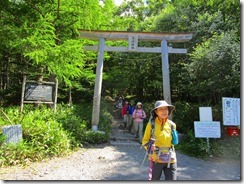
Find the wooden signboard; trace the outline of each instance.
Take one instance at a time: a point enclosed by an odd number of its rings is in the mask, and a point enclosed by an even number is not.
[[[36,101],[34,100],[45,102],[53,102],[54,100],[54,90],[55,86],[53,85],[48,85],[33,83],[26,83],[25,93],[24,100],[27,101]]]
[[[24,103],[29,103],[42,104],[40,103],[48,104],[52,104],[55,111],[56,111],[57,94],[58,84],[57,78],[55,82],[48,82],[44,81],[40,82],[28,80],[27,82],[26,77],[24,77],[22,87],[22,92],[21,103],[20,112],[22,112]]]

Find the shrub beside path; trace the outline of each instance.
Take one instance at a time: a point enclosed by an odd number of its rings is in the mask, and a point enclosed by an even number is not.
[[[142,180],[146,181],[148,176],[148,161],[146,160],[142,166],[141,164],[145,155],[145,152],[140,145],[129,132],[119,128],[121,121],[115,121],[113,123],[113,130],[111,135],[111,139],[109,143],[87,147],[88,148],[81,148],[76,152],[71,155],[66,157],[54,158],[50,160],[31,164],[24,168],[16,166],[5,168],[0,168],[0,179],[3,180],[103,180],[108,181],[115,180],[126,181],[131,180],[142,181]],[[177,152],[178,166],[178,180],[205,180],[209,181],[224,180],[240,180],[240,169],[241,167],[240,160],[236,161],[227,160],[219,161],[207,161],[187,156],[176,151]],[[164,178],[162,175],[162,181]]]

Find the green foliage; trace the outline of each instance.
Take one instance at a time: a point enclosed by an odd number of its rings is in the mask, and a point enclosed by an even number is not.
[[[102,105],[99,124],[99,130],[100,130],[105,132],[105,136],[108,141],[108,139],[111,131],[112,119],[111,110],[109,110],[109,109],[114,106],[110,104],[106,105],[105,104],[103,101],[101,104]]]
[[[223,117],[222,116],[222,103],[220,103],[216,105],[211,105],[211,103],[207,101],[204,103],[193,103],[182,101],[177,102],[173,103],[176,108],[174,112],[173,113],[173,120],[176,124],[177,126],[177,130],[181,133],[186,133],[189,131],[194,129],[194,121],[198,121],[200,120],[199,113],[199,107],[210,107],[212,108],[212,112],[213,120],[215,121],[219,121],[221,122]]]
[[[198,121],[199,119],[199,110],[200,104],[195,104],[187,102],[181,101],[179,102],[175,102],[174,105],[176,108],[174,112],[173,113],[173,120],[176,124],[177,126],[177,130],[182,133],[185,133],[193,129],[194,129],[194,121]]]
[[[21,143],[11,145],[13,144],[8,145],[2,144],[1,151],[1,158],[5,158],[5,161],[1,161],[3,165],[7,164],[11,165],[16,163],[21,164],[25,164],[27,160],[30,162],[36,161],[48,157],[59,156],[68,154],[70,152],[73,145],[71,145],[71,138],[68,132],[62,128],[62,126],[53,118],[54,116],[53,109],[48,109],[42,106],[40,109],[30,110],[32,108],[30,107],[25,108],[23,113],[24,114],[20,115],[18,109],[15,107],[7,109],[6,113],[10,118],[14,124],[21,124],[22,128],[23,139]],[[5,121],[6,122],[1,122],[1,127],[10,123]],[[9,153],[12,152],[12,154]]]
[[[35,149],[30,148],[30,146],[26,143],[22,141],[20,143],[16,144],[5,144],[1,145],[0,154],[0,166],[7,166],[20,164],[23,165],[29,164],[31,162],[38,161],[43,158],[40,157],[40,153],[35,151]]]
[[[93,95],[97,52],[84,52],[83,46],[98,43],[79,38],[79,29],[96,30],[138,31],[149,32],[193,32],[193,37],[188,43],[168,43],[174,48],[187,48],[188,55],[176,54],[169,54],[169,64],[172,101],[176,108],[173,117],[179,131],[185,133],[193,130],[193,122],[198,119],[198,112],[199,106],[206,105],[213,107],[213,115],[215,120],[221,120],[221,98],[225,96],[234,97],[240,97],[240,14],[240,2],[233,0],[226,1],[216,0],[203,1],[189,0],[148,0],[145,7],[142,0],[127,1],[119,7],[115,7],[112,0],[100,1],[95,0],[79,1],[68,0],[64,1],[12,1],[2,0],[0,4],[0,36],[1,40],[0,47],[0,68],[2,75],[0,82],[0,106],[20,105],[21,85],[24,74],[30,79],[35,79],[39,74],[49,80],[56,76],[59,80],[58,102],[73,98],[74,105],[69,107],[62,106],[58,112],[53,114],[44,110],[46,115],[39,113],[36,117],[34,112],[35,119],[29,117],[27,112],[32,112],[31,107],[21,115],[13,109],[8,111],[11,121],[17,124],[23,123],[28,127],[27,121],[34,121],[38,124],[36,133],[44,134],[41,125],[47,129],[53,123],[55,130],[61,130],[63,134],[57,134],[57,140],[65,134],[69,140],[70,148],[76,147],[84,140],[88,140],[86,132],[91,129],[91,118],[92,104],[76,105],[80,103],[82,98],[92,101]],[[159,99],[164,99],[162,80],[161,55],[153,53],[113,53],[107,52],[105,56],[102,95],[108,95],[113,96],[117,93],[126,96],[131,96],[135,99],[144,102],[154,102]],[[110,129],[110,110],[102,103],[101,108],[99,127],[107,135]],[[36,143],[43,142],[43,146],[57,141],[54,137],[39,138],[24,129],[26,138],[31,137]],[[160,47],[160,43],[143,42],[139,41],[139,47]],[[1,126],[10,122],[0,117]],[[49,150],[50,155],[57,152],[55,146]],[[148,104],[147,115],[151,108],[154,104]],[[118,45],[112,41],[105,41],[110,45]],[[24,142],[24,147],[28,147],[29,142]],[[122,45],[127,47],[127,42],[123,41]],[[54,134],[51,130],[50,135]]]
[[[0,136],[0,146],[3,144],[6,139],[6,136],[1,133]]]
[[[86,105],[71,105],[73,106],[66,105],[62,104],[64,105],[59,106],[59,111],[58,115],[56,112],[54,119],[55,118],[56,121],[68,132],[69,132],[72,142],[73,146],[75,147],[79,144],[81,144],[85,136],[84,135],[86,130],[89,123],[88,119],[81,115],[83,114],[81,113],[86,114],[84,113],[89,114],[90,110],[89,108],[86,108]]]
[[[59,79],[59,84],[65,83],[63,88],[72,87],[82,90],[87,87],[87,83],[93,85],[94,77],[93,69],[95,68],[93,59],[96,57],[94,53],[88,52],[84,54],[83,43],[92,43],[79,38],[79,29],[103,29],[111,26],[112,21],[107,20],[113,17],[113,5],[111,0],[105,2],[104,7],[97,0],[81,1],[66,0],[61,2],[57,0],[52,1],[34,1],[27,0],[25,1],[5,1],[1,2],[1,12],[0,29],[1,35],[6,35],[1,37],[0,62],[1,72],[6,74],[6,77],[1,78],[1,87],[0,95],[5,97],[0,102],[10,103],[5,99],[11,95],[13,102],[13,96],[19,97],[16,91],[20,89],[14,86],[18,86],[20,81],[24,75],[28,75],[30,80],[34,80],[39,75],[49,79],[54,76]],[[8,78],[8,83],[5,79]]]
[[[68,134],[63,129],[58,122],[49,118],[48,112],[44,112],[45,115],[43,117],[43,112],[39,111],[41,112],[37,112],[29,113],[24,119],[22,123],[23,133],[23,139],[39,154],[37,155],[41,154],[40,157],[53,156],[58,155],[62,155],[66,153],[66,150],[69,150],[71,146],[70,143],[70,139],[69,141]]]
[[[94,132],[90,130],[91,105],[85,103],[71,106],[67,105],[58,105],[55,114],[52,108],[48,108],[44,105],[40,105],[37,109],[30,105],[25,105],[24,109],[22,114],[19,114],[19,107],[11,107],[4,110],[13,124],[20,124],[22,127],[23,140],[16,144],[4,144],[5,137],[0,133],[0,166],[22,164],[22,165],[27,164],[30,162],[38,161],[50,157],[68,155],[71,151],[75,150],[84,143],[99,144],[107,141],[109,138],[111,127],[111,114],[106,110],[106,106],[102,106],[101,120],[99,124],[99,130],[102,131]],[[0,126],[9,125],[9,121],[3,118],[1,118]]]
[[[222,134],[221,138],[215,139],[213,138],[209,139],[209,147],[206,138],[195,138],[194,132],[192,130],[185,134],[182,140],[177,146],[177,150],[178,150],[185,154],[189,156],[191,156],[204,159],[224,160],[239,160],[241,155],[240,150],[241,142],[240,136],[226,136],[224,132],[224,134]]]
[[[212,152],[216,159],[224,159],[228,160],[231,159],[236,160],[240,160],[241,156],[241,137],[239,136],[227,136],[223,135],[221,138],[214,141],[212,141],[211,148]]]
[[[95,131],[97,132],[92,131],[88,131],[85,133],[85,137],[84,141],[85,141],[92,144],[98,144],[102,143],[107,142],[108,138],[108,136],[105,132],[101,131]]]
[[[193,156],[199,158],[204,158],[208,156],[209,155],[208,148],[207,144],[206,139],[199,138],[195,138],[194,132],[191,130],[187,132],[187,133],[177,146],[177,149],[181,151],[183,153],[189,156]]]
[[[212,100],[220,100],[222,96],[226,96],[228,95],[235,96],[239,96],[240,82],[240,47],[239,43],[235,41],[234,34],[228,33],[223,34],[214,36],[195,48],[195,51],[191,55],[192,63],[189,65],[188,70],[194,82],[192,82],[192,95],[201,96],[208,94],[210,94],[206,96],[216,97],[217,99]]]

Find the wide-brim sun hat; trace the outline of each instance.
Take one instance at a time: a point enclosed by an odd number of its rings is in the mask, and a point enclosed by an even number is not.
[[[176,108],[174,106],[169,104],[165,101],[163,100],[159,100],[161,101],[156,101],[156,102],[153,109],[150,111],[151,116],[154,117],[156,116],[155,110],[160,107],[166,107],[167,106],[169,110],[169,115],[171,115],[172,111]]]

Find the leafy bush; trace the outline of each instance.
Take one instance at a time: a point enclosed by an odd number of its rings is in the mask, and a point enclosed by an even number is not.
[[[21,124],[22,130],[23,139],[20,143],[16,144],[2,144],[0,154],[0,158],[5,158],[0,161],[1,165],[25,164],[27,159],[29,163],[30,162],[43,159],[43,158],[55,156],[65,155],[70,152],[71,148],[69,133],[63,129],[61,125],[53,118],[55,114],[52,109],[41,107],[39,109],[31,110],[28,108],[22,113],[24,114],[19,114],[19,108],[13,107],[6,110],[8,115],[14,124]],[[9,122],[3,121],[0,126],[9,125]]]
[[[91,131],[87,131],[85,135],[85,139],[84,140],[89,143],[94,144],[98,144],[102,143],[107,142],[108,138],[107,136],[108,136],[105,132],[101,131],[96,131],[96,132],[89,130]]]
[[[77,113],[81,111],[76,110],[78,109],[82,109],[81,106],[75,105],[71,106],[65,105],[63,105],[59,107],[59,113],[56,113],[54,118],[68,133],[69,131],[69,137],[71,141],[71,145],[74,147],[76,147],[81,143],[85,136],[85,132],[87,129],[87,128],[89,121],[85,120],[83,120],[81,115]]]
[[[5,118],[0,116],[0,127],[10,124],[21,124],[22,128],[23,140],[16,144],[4,144],[5,137],[0,133],[0,166],[20,164],[25,164],[46,158],[56,156],[60,156],[69,154],[72,151],[76,149],[85,142],[88,143],[95,144],[106,142],[110,136],[112,117],[109,111],[110,106],[102,102],[101,105],[101,112],[98,132],[92,132],[91,127],[92,105],[85,103],[70,106],[62,104],[57,104],[57,109],[55,114],[52,108],[48,108],[44,105],[40,105],[38,108],[34,108],[33,105],[26,105],[21,115],[19,112],[19,107],[12,107],[4,109],[11,122],[11,123]]]
[[[190,130],[193,130],[194,128],[194,121],[200,121],[199,112],[199,107],[212,107],[212,113],[214,122],[215,121],[221,121],[222,117],[222,110],[221,112],[222,107],[221,104],[213,106],[206,102],[203,104],[201,104],[197,103],[197,104],[180,101],[181,102],[177,102],[174,104],[176,108],[173,114],[173,120],[177,125],[177,130],[182,133],[186,133]]]
[[[175,110],[173,113],[173,120],[176,124],[177,126],[177,130],[182,133],[186,133],[194,129],[194,121],[198,121],[199,119],[199,104],[189,104],[191,103],[180,101],[182,102],[177,102],[173,105],[175,106]]]
[[[0,136],[0,146],[3,144],[6,139],[6,136],[1,133]]]
[[[15,165],[19,164],[23,165],[27,164],[31,162],[38,161],[42,159],[43,159],[42,154],[41,152],[37,152],[32,146],[27,143],[23,141],[19,142],[21,143],[13,144],[4,144],[1,146],[0,153],[0,164],[1,168],[3,166]]]
[[[100,131],[104,131],[106,135],[105,136],[108,141],[110,133],[111,132],[112,118],[113,118],[111,114],[113,108],[113,104],[107,103],[102,100],[101,103],[101,108],[100,119],[98,127]]]
[[[177,149],[181,151],[185,154],[189,156],[191,156],[199,158],[205,158],[215,153],[216,152],[215,148],[217,148],[214,146],[216,141],[214,139],[210,139],[209,142],[209,146],[207,143],[207,139],[205,138],[195,138],[194,131],[192,130],[186,134],[177,146]]]
[[[222,117],[221,104],[218,104],[214,106],[210,105],[209,105],[208,101],[203,104],[195,104],[182,101],[181,102],[177,102],[174,104],[176,108],[175,112],[173,114],[173,120],[177,125],[177,130],[182,133],[184,134],[184,138],[181,142],[177,148],[179,149],[187,155],[197,157],[204,158],[210,155],[214,155],[215,156],[220,155],[223,153],[219,153],[221,149],[226,146],[216,146],[220,141],[217,139],[209,139],[209,149],[208,147],[206,138],[195,138],[194,131],[194,121],[198,121],[200,120],[199,115],[199,107],[205,107],[209,106],[212,107],[213,119],[216,121],[221,121]],[[222,132],[221,130],[222,135],[224,135],[224,128],[222,124],[221,128]]]

